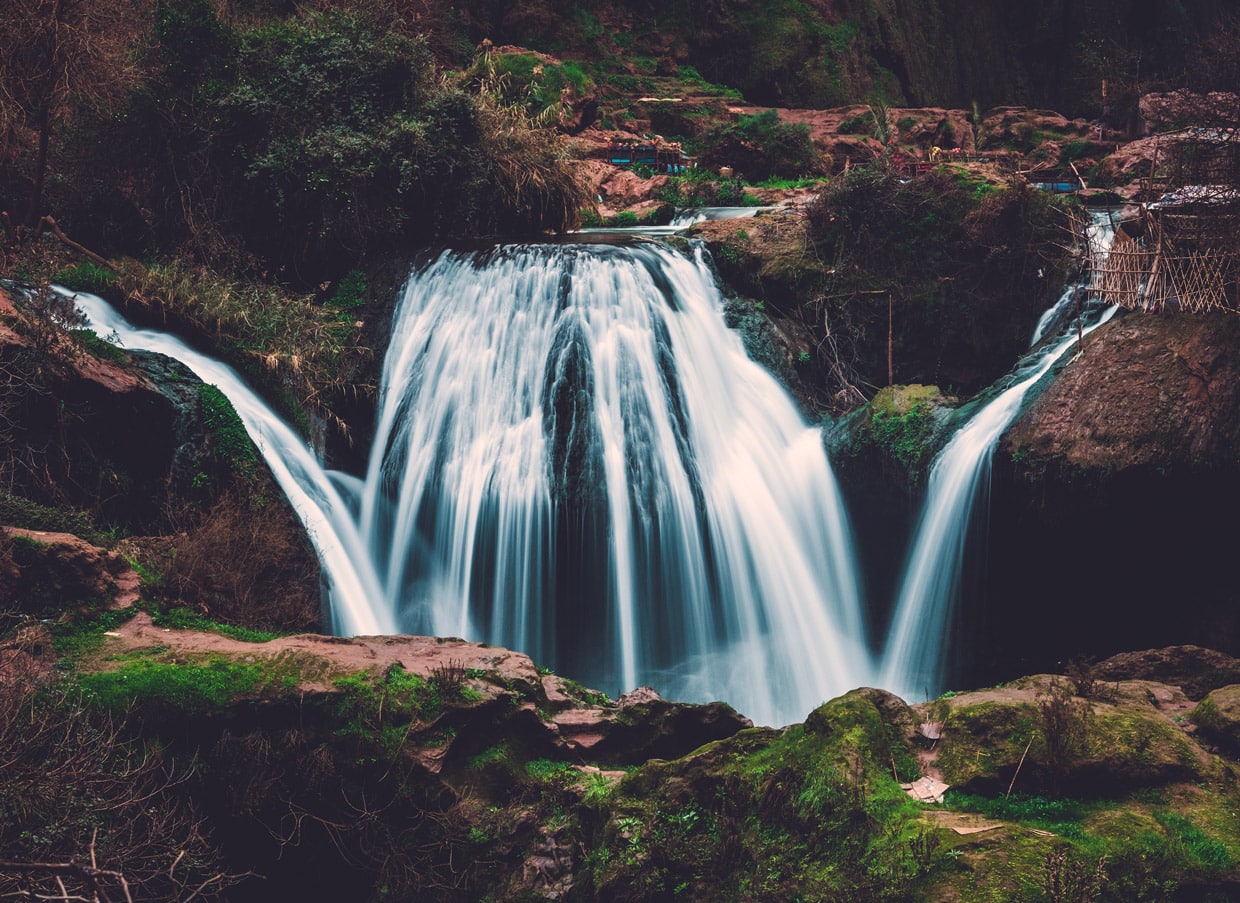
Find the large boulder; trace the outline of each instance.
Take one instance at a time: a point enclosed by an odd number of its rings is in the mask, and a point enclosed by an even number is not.
[[[1240,753],[1240,684],[1233,684],[1212,691],[1192,712],[1190,716],[1193,722],[1197,725],[1202,736],[1222,746],[1233,754]]]
[[[1240,338],[1240,319],[1232,315],[1128,314],[1096,330],[1004,437],[994,455],[984,575],[963,604],[959,683],[982,683],[1055,667],[1075,657],[1179,644],[1204,644],[1228,654],[1240,654],[1240,587],[1230,569],[1234,550],[1228,525],[1240,504],[1240,360],[1233,352]]]

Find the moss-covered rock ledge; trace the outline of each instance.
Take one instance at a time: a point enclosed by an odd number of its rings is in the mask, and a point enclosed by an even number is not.
[[[1,648],[6,712],[0,747],[18,777],[2,778],[5,810],[22,814],[1,826],[0,889],[20,890],[40,878],[21,863],[87,862],[94,847],[102,869],[127,875],[153,899],[186,899],[206,881],[206,896],[217,899],[484,900],[1098,900],[1227,899],[1240,887],[1240,782],[1234,746],[1237,661],[1189,647],[1154,651],[1060,675],[1043,675],[913,706],[879,689],[860,689],[820,706],[801,724],[778,730],[754,727],[725,705],[683,706],[641,689],[617,701],[537,668],[525,655],[459,640],[412,637],[346,639],[301,635],[250,642],[214,629],[178,630],[138,614],[109,613],[73,643],[49,642],[30,629]],[[162,847],[127,856],[133,809],[95,800],[100,773],[55,767],[57,751],[41,749],[50,719],[72,737],[112,738],[99,763],[147,774],[155,789],[141,791],[142,825],[168,811]],[[951,785],[941,804],[916,802],[902,787],[925,776]],[[1156,659],[1159,674],[1183,686],[1148,679]],[[38,764],[22,772],[24,756],[37,754]]]

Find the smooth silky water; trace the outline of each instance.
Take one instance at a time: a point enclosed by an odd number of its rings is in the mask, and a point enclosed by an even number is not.
[[[648,683],[672,699],[726,700],[761,724],[797,721],[824,700],[873,680],[847,517],[818,430],[807,424],[777,380],[747,357],[738,336],[723,323],[722,299],[701,250],[688,257],[651,241],[621,246],[588,243],[498,246],[481,252],[446,251],[413,273],[397,307],[381,384],[376,433],[368,471],[362,483],[322,471],[308,447],[228,369],[167,335],[134,328],[103,302],[82,294],[78,300],[96,331],[130,348],[155,350],[177,358],[230,397],[321,553],[337,632],[345,634],[404,632],[453,635],[518,649],[562,673],[615,694]]]
[[[991,462],[998,440],[1039,390],[1052,367],[1078,344],[1077,321],[1069,316],[1082,295],[1089,296],[1089,281],[1099,269],[1097,260],[1080,281],[1068,288],[1038,322],[1030,344],[1032,350],[1004,377],[972,404],[962,423],[931,463],[925,498],[911,544],[883,654],[878,683],[910,701],[927,699],[941,692],[948,667],[952,632],[966,567],[966,547],[977,520],[987,529]],[[1084,301],[1079,335],[1085,336],[1112,318],[1118,308]],[[1105,252],[1114,233],[1108,218],[1099,215],[1091,225],[1091,244]],[[1056,327],[1060,330],[1049,340],[1046,334]]]
[[[697,701],[724,699],[759,723],[782,724],[801,719],[820,702],[856,687],[876,683],[917,700],[940,690],[969,524],[987,483],[991,450],[1035,387],[1076,340],[1070,324],[1023,360],[972,413],[937,457],[882,657],[869,652],[848,519],[818,430],[808,425],[775,379],[746,356],[739,337],[725,326],[721,296],[700,247],[687,257],[655,242],[582,243],[447,250],[414,271],[397,306],[381,383],[376,433],[365,479],[324,471],[310,448],[229,369],[165,333],[135,328],[103,301],[83,293],[77,300],[99,335],[176,358],[228,395],[318,549],[337,634],[418,633],[459,636],[525,651],[541,665],[615,694],[648,683],[670,698]],[[1047,312],[1034,338],[1052,329],[1058,315]],[[1090,329],[1111,315],[1093,312]]]

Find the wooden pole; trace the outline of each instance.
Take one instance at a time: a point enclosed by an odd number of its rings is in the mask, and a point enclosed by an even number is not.
[[[887,348],[888,387],[894,384],[893,367],[893,296],[888,292],[888,302],[889,324]]]

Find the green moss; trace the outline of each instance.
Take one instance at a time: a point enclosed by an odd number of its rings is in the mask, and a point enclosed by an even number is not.
[[[905,469],[913,483],[918,481],[924,464],[929,460],[928,451],[937,423],[934,413],[935,405],[942,402],[942,395],[936,386],[911,385],[898,387],[887,387],[879,391],[870,404],[869,437]]]
[[[219,461],[232,471],[244,475],[251,473],[257,462],[257,452],[240,418],[232,404],[220,389],[213,385],[202,384],[199,388],[199,395],[203,420],[206,427],[213,439],[215,453]]]
[[[948,784],[963,785],[975,780],[1001,781],[1000,774],[1011,774],[1036,731],[1037,711],[1032,704],[980,703],[952,708],[943,723],[944,735],[949,738],[941,747],[936,762]]]
[[[152,621],[156,626],[174,629],[216,633],[245,642],[266,643],[282,635],[278,633],[264,631],[222,623],[201,616],[187,609],[178,607],[152,612]]]
[[[196,714],[225,707],[238,698],[252,694],[259,689],[264,670],[260,664],[235,662],[215,657],[204,664],[163,664],[144,660],[128,663],[118,670],[80,675],[77,679],[89,703],[119,714],[135,706],[142,707],[154,705],[187,714]]]
[[[54,648],[58,654],[67,660],[72,661],[97,649],[103,644],[106,632],[114,630],[132,618],[136,612],[132,609],[96,611],[85,615],[75,613],[67,614],[50,625]]]

